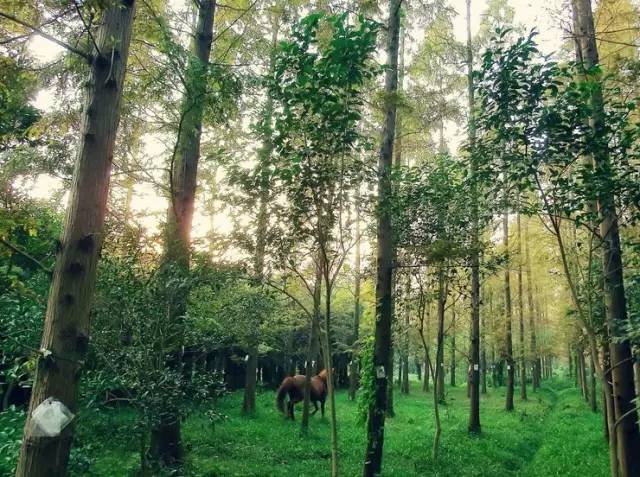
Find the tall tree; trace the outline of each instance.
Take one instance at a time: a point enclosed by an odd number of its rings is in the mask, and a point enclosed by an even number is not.
[[[515,373],[513,355],[512,328],[512,303],[510,279],[510,275],[509,232],[509,215],[507,206],[508,200],[506,196],[506,188],[505,190],[504,205],[505,209],[503,215],[502,223],[503,227],[503,243],[505,250],[504,291],[504,314],[505,318],[504,343],[504,359],[507,369],[507,384],[505,408],[508,412],[514,409],[514,389]]]
[[[468,133],[469,149],[471,158],[470,163],[472,217],[470,271],[471,277],[471,305],[470,368],[469,392],[470,402],[470,412],[468,429],[470,433],[477,433],[481,432],[480,415],[480,400],[479,396],[480,378],[480,266],[478,202],[477,166],[475,146],[476,133],[475,126],[475,102],[473,78],[473,50],[471,30],[471,0],[466,0],[466,28],[467,32],[466,47],[467,82],[468,104]],[[486,390],[486,359],[483,359],[483,389]]]
[[[602,239],[602,263],[604,279],[604,297],[608,329],[610,336],[610,353],[613,382],[613,395],[617,437],[618,441],[619,469],[623,477],[640,475],[640,432],[637,425],[637,415],[634,402],[635,396],[633,367],[631,349],[628,339],[619,336],[619,330],[623,328],[628,319],[627,314],[623,275],[623,268],[618,221],[614,195],[610,188],[601,188],[597,196],[600,224],[600,235]],[[585,75],[598,77],[599,73],[593,69],[599,62],[591,0],[572,0],[576,30],[575,34]],[[592,88],[590,101],[592,110],[591,125],[594,138],[604,137],[606,127],[603,94],[601,88]],[[605,148],[598,148],[593,156],[594,169],[605,181],[611,177],[611,161]]]
[[[518,296],[519,337],[520,357],[519,363],[520,379],[520,396],[521,400],[527,400],[527,395],[526,378],[527,374],[526,359],[525,332],[524,309],[523,278],[522,251],[522,236],[521,215],[518,211],[517,216],[517,244],[518,266],[517,276]]]
[[[533,288],[530,249],[530,239],[528,231],[528,222],[526,222],[524,235],[525,239],[524,245],[525,249],[525,261],[527,284],[527,300],[529,320],[530,340],[530,357],[532,365],[532,387],[535,392],[540,387],[540,366],[537,343],[535,312],[533,298]]]
[[[72,426],[68,426],[55,436],[43,435],[32,413],[50,398],[57,399],[72,412],[76,412],[78,381],[89,343],[90,322],[89,315],[94,290],[97,264],[102,242],[111,167],[135,10],[135,0],[111,1],[102,14],[100,25],[95,35],[94,51],[90,54],[90,73],[84,103],[82,124],[74,174],[59,251],[51,282],[39,357],[16,475],[20,477],[61,477],[66,475],[72,436]]]
[[[190,264],[191,234],[195,202],[198,163],[200,156],[200,143],[205,101],[209,75],[209,65],[213,36],[213,28],[216,5],[215,0],[202,0],[197,3],[198,15],[185,74],[185,90],[183,95],[178,134],[170,168],[169,182],[170,190],[169,204],[164,239],[164,254],[162,268],[168,279],[180,284],[167,297],[167,312],[172,328],[169,335],[174,342],[177,357],[172,365],[180,366],[184,334],[184,320],[187,309],[188,288],[185,284]],[[178,411],[170,404],[160,418],[159,424],[152,432],[151,452],[153,456],[169,466],[182,461],[180,418]]]
[[[389,16],[387,26],[387,66],[385,80],[384,120],[380,153],[378,163],[378,196],[376,301],[376,314],[375,337],[373,363],[375,376],[374,402],[370,404],[368,415],[367,444],[363,469],[363,477],[372,477],[381,473],[384,438],[384,426],[387,403],[387,386],[392,384],[393,376],[388,373],[390,366],[392,308],[392,278],[394,250],[390,208],[392,193],[391,171],[392,167],[396,117],[396,98],[398,86],[398,60],[401,0],[389,0]]]

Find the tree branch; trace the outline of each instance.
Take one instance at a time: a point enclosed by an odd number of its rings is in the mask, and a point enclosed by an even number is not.
[[[86,52],[76,48],[54,37],[43,31],[39,28],[32,25],[10,14],[0,11],[0,17],[2,17],[19,24],[31,30],[35,33],[44,38],[68,50],[69,51],[78,55],[85,59],[87,62],[91,63],[93,59],[92,55],[91,55]]]

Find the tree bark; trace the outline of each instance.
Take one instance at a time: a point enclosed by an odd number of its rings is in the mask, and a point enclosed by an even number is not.
[[[515,373],[513,355],[512,332],[512,308],[509,263],[509,237],[508,214],[505,204],[505,210],[503,218],[503,242],[505,249],[506,261],[506,266],[504,278],[505,312],[505,355],[504,360],[507,367],[507,385],[505,410],[510,411],[514,409],[514,389]]]
[[[473,75],[473,48],[471,36],[471,0],[466,0],[466,58],[469,119],[468,126],[469,145],[471,157],[471,169],[470,173],[472,180],[472,242],[470,260],[471,306],[470,358],[469,362],[470,370],[469,388],[470,410],[468,431],[475,434],[481,432],[480,415],[480,367],[482,367],[482,392],[486,394],[486,357],[483,348],[482,365],[480,361],[480,259],[477,176],[477,160],[475,154],[476,131],[474,114],[475,106]]]
[[[387,67],[385,79],[385,91],[384,122],[381,147],[378,164],[378,203],[377,248],[376,309],[375,338],[373,363],[376,377],[374,395],[374,401],[370,406],[368,414],[367,443],[363,471],[363,477],[372,477],[381,473],[384,432],[385,413],[387,406],[387,389],[389,377],[389,357],[391,353],[392,289],[392,273],[394,250],[390,208],[389,205],[392,193],[391,173],[395,132],[397,83],[398,77],[398,58],[401,0],[389,0],[389,7],[387,55]]]
[[[209,59],[212,45],[214,16],[216,4],[214,0],[203,0],[198,3],[198,19],[191,48],[193,53],[187,65],[187,81],[182,102],[181,119],[173,161],[170,171],[170,202],[168,210],[164,245],[163,272],[173,277],[185,278],[189,268],[192,224],[195,202],[197,171],[200,152],[200,141],[209,66]],[[152,430],[151,443],[151,456],[167,465],[179,464],[182,460],[180,418],[177,410],[168,407],[161,417],[159,425]],[[182,350],[184,331],[184,317],[186,313],[188,293],[187,287],[179,287],[168,299],[167,308],[168,320],[172,329],[170,335],[174,337],[174,350]],[[182,353],[177,351],[179,367]]]
[[[66,475],[74,426],[68,426],[56,437],[45,437],[34,434],[32,411],[50,396],[59,399],[71,412],[76,412],[78,384],[83,363],[88,349],[90,328],[90,310],[95,286],[96,270],[102,241],[113,153],[135,9],[135,0],[124,0],[110,5],[104,12],[95,38],[99,50],[92,59],[83,110],[83,117],[73,180],[61,240],[61,249],[57,258],[51,282],[41,344],[41,348],[51,354],[39,356],[22,445],[16,471],[16,477],[61,477]]]
[[[311,318],[310,329],[305,370],[304,395],[301,427],[303,434],[308,431],[310,415],[310,386],[311,378],[314,373],[314,361],[317,356],[318,352],[319,337],[320,331],[319,327],[321,311],[321,287],[322,273],[319,265],[316,266],[313,293],[313,310]]]
[[[540,387],[540,368],[538,358],[535,312],[533,297],[533,288],[530,251],[528,226],[525,222],[525,260],[526,268],[527,290],[527,301],[529,318],[530,340],[530,356],[532,367],[532,387],[535,392]]]
[[[456,323],[455,304],[451,307],[452,313],[452,317],[451,336],[450,340],[451,346],[451,351],[450,374],[450,383],[451,387],[456,387]]]
[[[354,317],[352,343],[352,353],[350,367],[349,398],[355,401],[358,383],[358,371],[359,369],[357,355],[354,350],[359,338],[359,331],[361,312],[360,296],[361,294],[361,243],[360,220],[360,197],[359,190],[357,190],[355,199],[356,217],[355,227],[356,229],[356,237],[354,267],[355,280],[354,287]]]
[[[522,236],[521,217],[519,212],[517,215],[517,240],[518,270],[517,278],[518,286],[518,302],[519,324],[520,363],[520,396],[521,400],[527,400],[526,373],[527,366],[526,359],[525,334],[524,313],[523,275],[522,256]]]
[[[612,364],[613,396],[619,459],[619,469],[623,477],[627,477],[640,475],[640,433],[638,428],[634,400],[636,396],[634,385],[632,356],[630,342],[623,336],[618,336],[619,330],[623,329],[628,320],[624,287],[623,268],[618,222],[614,194],[609,190],[599,190],[597,201],[600,218],[600,234],[602,238],[602,255],[604,282],[606,318],[610,336],[610,355]],[[599,63],[592,9],[590,0],[572,0],[579,51],[586,72]],[[604,137],[605,125],[605,116],[602,89],[594,88],[591,93],[592,125],[594,137]],[[596,171],[606,177],[611,177],[610,157],[605,149],[594,153],[593,160]]]

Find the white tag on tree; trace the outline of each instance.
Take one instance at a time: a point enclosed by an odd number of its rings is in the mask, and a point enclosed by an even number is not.
[[[510,370],[511,368],[511,366],[509,365],[507,365],[507,370]]]
[[[59,435],[62,431],[74,418],[74,414],[60,401],[52,397],[49,397],[35,408],[32,413],[30,423],[32,435],[37,436],[55,437]]]
[[[479,366],[478,364],[474,364],[473,367],[474,371],[478,371],[479,370]]]
[[[378,379],[382,379],[386,377],[386,372],[384,366],[381,365],[376,367],[376,376]]]
[[[249,358],[249,357],[248,353],[247,355],[245,355],[244,361],[247,362],[248,362]]]

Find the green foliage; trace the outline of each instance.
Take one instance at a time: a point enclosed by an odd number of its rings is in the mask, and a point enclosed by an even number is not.
[[[361,345],[360,360],[360,384],[357,396],[357,415],[356,422],[362,426],[366,425],[369,413],[375,401],[375,383],[376,381],[374,361],[374,351],[375,341],[373,336],[368,336]]]
[[[28,103],[34,95],[37,83],[34,74],[21,66],[16,60],[5,56],[0,56],[0,152],[6,149],[12,144],[18,143],[27,139],[29,130],[40,118],[40,112]]]
[[[396,417],[385,422],[385,476],[417,477],[435,473],[443,477],[479,477],[487,474],[504,476],[537,477],[556,475],[554,469],[561,469],[560,475],[565,477],[608,476],[607,449],[601,433],[601,415],[586,411],[578,389],[569,387],[566,382],[551,382],[519,407],[518,413],[503,412],[504,390],[491,390],[483,399],[483,438],[469,437],[467,432],[468,404],[464,385],[450,389],[442,424],[449,430],[442,436],[442,449],[436,464],[427,451],[433,435],[432,395],[417,391],[420,383],[412,381],[412,395],[395,395]],[[254,477],[272,475],[311,477],[324,467],[329,454],[329,422],[318,415],[312,417],[308,436],[301,440],[297,423],[285,421],[275,408],[272,392],[259,393],[257,403],[260,419],[244,419],[241,414],[242,392],[237,392],[224,397],[216,403],[216,409],[228,417],[213,428],[207,415],[208,405],[192,408],[183,426],[184,443],[190,450],[183,470],[185,477],[242,475]],[[87,409],[77,423],[78,443],[84,447],[84,459],[77,458],[71,476],[120,476],[134,474],[137,469],[139,442],[128,430],[136,416],[127,408]],[[345,475],[357,475],[361,470],[365,433],[357,421],[357,404],[348,400],[347,392],[339,391],[336,397],[342,439],[341,466]],[[21,429],[21,422],[15,422],[14,427]]]
[[[22,440],[22,432],[24,424],[25,415],[24,411],[13,406],[1,412],[0,413],[0,476],[4,477],[14,475],[17,460]]]

